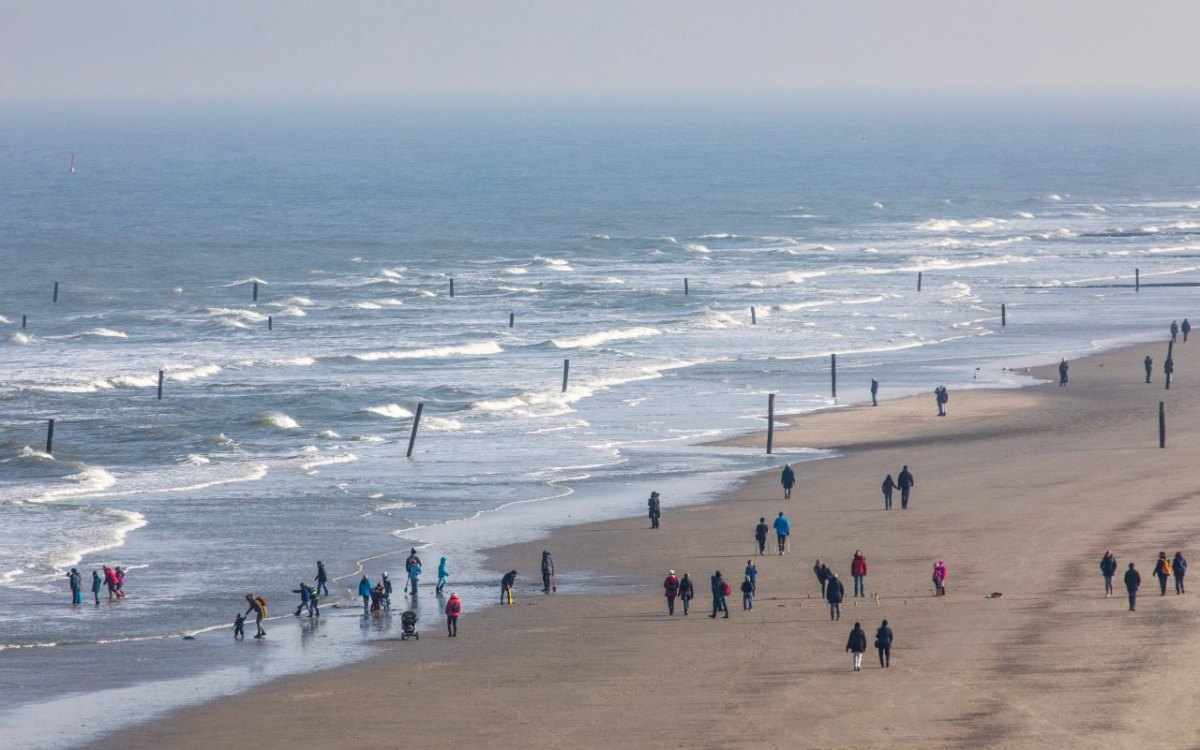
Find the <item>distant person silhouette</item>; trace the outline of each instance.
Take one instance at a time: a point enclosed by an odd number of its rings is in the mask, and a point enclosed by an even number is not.
[[[879,385],[877,379],[871,378],[870,391],[872,402],[873,407],[878,407],[877,399],[878,389]]]
[[[1170,325],[1171,341],[1174,342],[1176,341],[1180,328],[1176,321],[1174,319]]]
[[[784,499],[790,499],[792,489],[796,482],[795,474],[789,463],[785,465],[781,473],[781,482],[784,492]]]
[[[1151,379],[1153,364],[1153,360],[1151,356],[1147,355],[1144,360],[1145,376],[1146,377],[1145,382],[1147,383],[1151,383]]]
[[[1140,574],[1136,571],[1134,563],[1130,562],[1124,578],[1124,582],[1127,589],[1129,602],[1129,611],[1136,611],[1136,595],[1141,582]]]
[[[1068,383],[1068,372],[1069,366],[1067,361],[1064,357],[1058,366],[1059,378],[1059,382],[1060,388]]]
[[[1191,328],[1189,321],[1185,318],[1180,326],[1180,330],[1183,335],[1183,341],[1186,342],[1188,341],[1188,336],[1190,332]]]
[[[891,474],[887,474],[882,484],[882,490],[885,506],[885,510],[890,510],[892,507],[892,497],[893,491],[896,486]]]
[[[897,485],[901,491],[901,497],[902,509],[907,509],[911,490],[915,483],[915,479],[913,475],[909,470],[907,465],[904,465],[897,479]]]

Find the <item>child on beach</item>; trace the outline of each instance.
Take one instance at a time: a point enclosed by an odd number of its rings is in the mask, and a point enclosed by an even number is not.
[[[444,587],[448,581],[447,558],[442,556],[439,563],[438,570],[438,578],[436,588],[436,594],[440,596],[443,592]]]
[[[235,616],[233,631],[235,640],[244,640],[244,629],[245,615],[239,611]]]
[[[748,578],[754,591],[756,591],[757,568],[752,560],[748,560],[743,574]]]
[[[945,581],[948,571],[944,561],[940,560],[934,565],[932,579],[935,586],[935,596],[945,596]]]

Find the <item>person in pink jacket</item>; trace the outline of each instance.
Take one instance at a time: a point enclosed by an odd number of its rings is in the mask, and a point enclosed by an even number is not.
[[[945,582],[948,572],[947,566],[943,561],[939,560],[934,565],[932,579],[935,586],[935,596],[945,596]]]
[[[852,560],[850,568],[853,579],[855,597],[865,597],[865,578],[867,574],[867,561],[861,550],[856,550]]]

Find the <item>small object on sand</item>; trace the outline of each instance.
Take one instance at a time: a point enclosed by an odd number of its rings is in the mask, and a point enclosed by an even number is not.
[[[997,599],[1002,598],[1003,594],[1000,592],[993,592],[989,594],[984,598]]]

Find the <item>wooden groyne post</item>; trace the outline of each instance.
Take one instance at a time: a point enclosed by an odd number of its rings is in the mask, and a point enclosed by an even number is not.
[[[268,330],[271,331],[273,330],[273,316],[268,316]]]
[[[449,280],[449,296],[453,299],[455,295],[454,284],[454,279],[451,277]]]
[[[53,285],[53,289],[52,300],[53,303],[57,303],[59,295],[59,282],[55,281]]]
[[[1002,327],[1006,327],[1006,304],[1002,303],[1001,308],[1001,315]]]
[[[508,326],[510,329],[514,327],[515,321],[515,313],[510,312]]]
[[[689,296],[689,285],[688,278],[684,277],[683,281],[684,291],[685,296]]]
[[[775,403],[775,393],[768,394],[768,422],[767,431],[766,452],[768,455],[772,454],[773,446],[774,409]]]
[[[22,314],[22,322],[21,326],[24,330],[27,326],[27,315]]]
[[[55,423],[55,419],[49,419],[48,422],[46,442],[46,453],[52,456],[53,440]]]
[[[569,368],[570,359],[563,359],[563,366],[562,389],[563,394],[568,390]]]
[[[837,366],[836,353],[831,354],[831,390],[832,398],[837,399],[837,373],[836,368]]]
[[[254,281],[252,287],[252,301],[258,301],[259,286],[258,281]]]
[[[1140,292],[1140,269],[1135,267],[1135,292]]]
[[[1160,448],[1165,448],[1166,429],[1165,420],[1164,402],[1160,401],[1158,407],[1158,420],[1159,442]]]
[[[411,459],[412,457],[419,424],[423,410],[423,402],[419,402],[415,412],[406,457]]]
[[[164,371],[160,369],[158,372],[157,393],[157,399],[161,401],[163,396],[164,376]]]
[[[922,272],[919,271],[918,274],[917,287],[917,291],[921,293],[922,287]]]
[[[752,325],[756,325],[756,310],[754,306],[750,306],[750,313]]]

